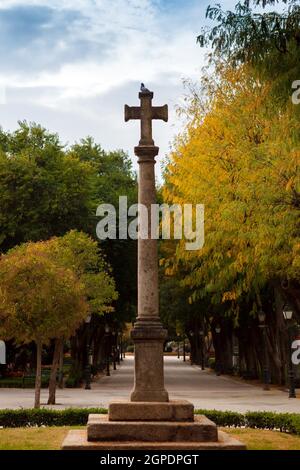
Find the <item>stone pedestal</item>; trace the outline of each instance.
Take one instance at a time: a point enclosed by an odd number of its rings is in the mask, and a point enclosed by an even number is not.
[[[135,365],[134,388],[130,397],[131,401],[136,402],[168,402],[169,399],[168,394],[164,387],[163,358],[163,345],[168,333],[162,327],[154,328],[150,328],[149,326],[143,327],[136,326],[131,334],[135,348]]]
[[[62,450],[202,450],[217,449],[240,450],[245,449],[244,444],[222,432],[218,431],[216,425],[206,417],[201,415],[194,416],[194,410],[193,405],[186,401],[172,401],[168,402],[112,402],[109,407],[109,415],[90,414],[86,431],[70,431],[62,446]]]
[[[109,406],[109,420],[116,421],[141,421],[145,422],[149,421],[194,422],[194,407],[190,402],[183,400],[173,400],[175,401],[163,402],[141,402],[137,403],[125,401],[121,401],[111,402]]]

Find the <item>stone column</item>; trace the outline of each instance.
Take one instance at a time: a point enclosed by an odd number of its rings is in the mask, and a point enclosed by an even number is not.
[[[156,203],[155,186],[155,175],[154,171],[155,159],[159,149],[152,145],[140,145],[135,148],[135,153],[138,157],[139,169],[139,203],[144,205],[147,209],[148,215],[148,239],[138,239],[138,317],[131,334],[135,347],[135,372],[134,389],[131,395],[131,401],[165,402],[169,400],[167,392],[164,387],[163,358],[163,344],[167,336],[167,331],[163,328],[159,318],[158,267],[157,240],[151,238],[151,204]],[[140,218],[140,223],[144,222]]]

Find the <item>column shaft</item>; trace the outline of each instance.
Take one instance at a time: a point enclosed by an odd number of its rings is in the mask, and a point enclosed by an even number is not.
[[[155,157],[158,152],[158,148],[154,146],[137,146],[134,153],[139,157],[139,203],[144,205],[147,209],[148,221],[148,237],[144,239],[139,238],[138,243],[138,317],[131,335],[135,345],[135,372],[134,389],[131,395],[131,401],[154,401],[163,402],[168,401],[168,394],[164,387],[163,358],[163,345],[168,333],[163,328],[159,318],[158,277],[157,240],[151,238],[151,204],[156,203],[155,190],[155,176],[154,171]]]

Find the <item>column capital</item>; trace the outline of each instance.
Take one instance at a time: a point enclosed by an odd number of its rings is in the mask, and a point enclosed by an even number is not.
[[[135,155],[139,157],[138,163],[139,162],[140,163],[148,161],[154,161],[155,156],[157,156],[159,152],[159,147],[151,145],[140,145],[135,147],[134,146],[134,151]]]
[[[152,93],[154,92],[149,91],[145,92],[145,91],[143,92],[139,92],[139,99],[143,99],[141,98],[147,97],[151,99],[153,99],[154,94]]]

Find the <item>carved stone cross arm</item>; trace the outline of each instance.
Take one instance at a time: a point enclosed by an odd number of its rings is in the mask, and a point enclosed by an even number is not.
[[[133,119],[141,121],[141,138],[138,145],[154,145],[154,142],[152,138],[152,120],[155,119],[162,120],[166,122],[168,121],[168,105],[160,106],[152,106],[153,92],[140,92],[139,97],[142,104],[138,107],[125,105],[125,121],[133,120]]]

